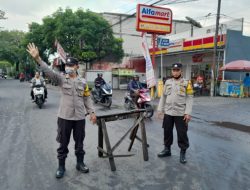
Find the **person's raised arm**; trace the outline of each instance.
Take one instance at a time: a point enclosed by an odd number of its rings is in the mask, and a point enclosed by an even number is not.
[[[58,73],[54,72],[50,69],[49,69],[47,64],[43,61],[42,60],[39,54],[39,52],[37,46],[36,47],[34,43],[29,43],[27,47],[27,51],[33,58],[37,63],[38,67],[44,72],[46,76],[52,80],[57,82],[59,86],[61,86],[63,82],[63,77]]]

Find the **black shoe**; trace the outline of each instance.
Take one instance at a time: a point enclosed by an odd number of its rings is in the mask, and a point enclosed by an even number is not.
[[[65,171],[66,171],[64,166],[59,166],[56,172],[56,178],[62,178],[64,175]]]
[[[158,152],[158,157],[166,157],[171,156],[171,149],[169,147],[165,147],[164,150],[162,150],[159,154]]]
[[[82,162],[81,163],[77,163],[76,168],[77,170],[83,173],[88,173],[89,172],[89,168]]]
[[[180,163],[185,164],[187,162],[185,154],[186,154],[186,151],[181,151],[180,154]]]

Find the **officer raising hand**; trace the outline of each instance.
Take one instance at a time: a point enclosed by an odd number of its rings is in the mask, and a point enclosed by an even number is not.
[[[174,123],[177,131],[178,145],[181,150],[180,153],[180,163],[186,163],[186,159],[185,155],[187,150],[189,146],[189,140],[187,134],[188,127],[188,123],[191,119],[191,115],[193,100],[193,92],[191,82],[186,80],[182,76],[182,63],[176,63],[172,65],[172,78],[167,80],[164,85],[163,93],[160,99],[158,107],[158,116],[160,117],[161,114],[164,114],[164,117],[162,126],[164,130],[164,143],[165,147],[158,155],[158,157],[164,157],[171,156],[171,146],[173,142],[173,131]]]
[[[57,120],[58,128],[57,140],[60,144],[57,150],[57,154],[59,166],[56,172],[56,177],[61,179],[64,175],[65,169],[65,162],[68,152],[69,152],[68,148],[69,140],[70,142],[71,131],[73,131],[73,137],[75,142],[76,168],[79,172],[86,173],[90,171],[84,162],[84,158],[85,152],[83,148],[83,143],[85,136],[85,116],[90,113],[90,119],[92,123],[96,123],[96,117],[91,98],[90,99],[89,93],[86,93],[87,84],[84,78],[80,78],[77,74],[78,60],[72,57],[67,58],[66,61],[65,68],[66,76],[62,76],[61,74],[53,72],[52,70],[48,68],[47,64],[40,59],[38,48],[32,43],[28,43],[27,50],[31,56],[35,59],[39,68],[44,72],[47,77],[54,81],[58,83],[61,88],[61,97]]]

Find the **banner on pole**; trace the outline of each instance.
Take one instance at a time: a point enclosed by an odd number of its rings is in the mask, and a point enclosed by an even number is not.
[[[154,74],[154,71],[151,59],[149,52],[149,50],[146,38],[146,33],[143,33],[142,36],[142,52],[144,56],[146,63],[146,75],[147,87],[150,88],[154,86],[156,86],[156,82]]]
[[[63,61],[61,62],[66,63],[66,54],[60,43],[56,40],[55,43],[57,50],[57,54],[58,52],[59,58]]]

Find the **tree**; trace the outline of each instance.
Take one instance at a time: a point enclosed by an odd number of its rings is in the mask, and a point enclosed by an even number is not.
[[[69,8],[64,9],[59,8],[57,11],[50,16],[44,17],[42,26],[36,23],[32,23],[30,26],[30,30],[26,37],[26,43],[33,42],[37,44],[41,52],[43,52],[48,48],[55,48],[54,43],[56,39],[58,40],[66,52],[72,56],[76,57],[81,60],[88,62],[99,60],[106,57],[111,57],[115,61],[119,61],[123,57],[122,40],[114,38],[112,29],[107,21],[98,14],[90,11],[89,10],[85,11],[78,9],[75,13]]]
[[[5,12],[1,10],[0,11],[0,19],[7,19],[5,16]]]
[[[6,72],[7,68],[10,68],[12,66],[10,62],[6,61],[0,61],[0,69],[1,69]]]
[[[21,48],[22,44],[25,34],[24,32],[16,31],[0,31],[0,60],[6,60],[10,62],[13,66],[16,62],[19,62],[24,58],[25,54],[25,49],[23,49]]]

